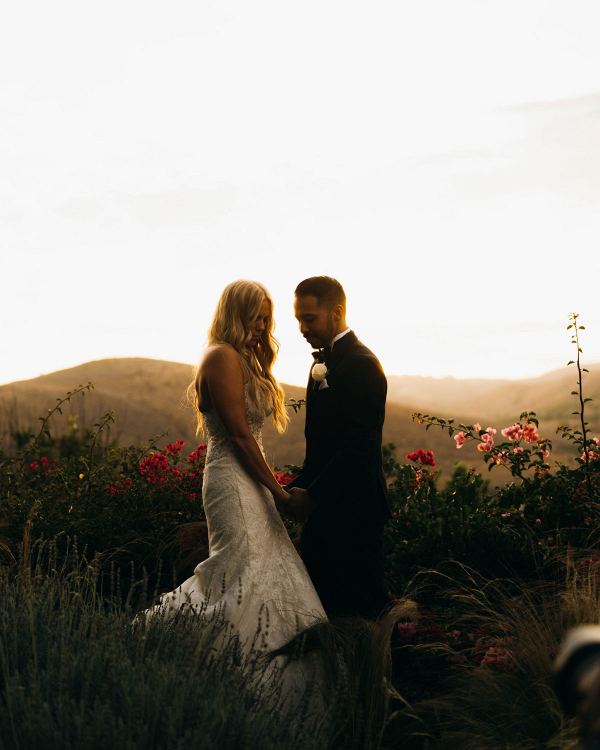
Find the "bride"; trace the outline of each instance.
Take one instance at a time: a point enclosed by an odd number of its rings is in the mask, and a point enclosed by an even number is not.
[[[272,418],[281,433],[288,422],[283,392],[271,373],[279,345],[273,336],[273,301],[266,287],[254,281],[238,280],[228,285],[220,297],[208,335],[208,346],[196,372],[193,388],[199,428],[205,432],[208,445],[202,495],[209,533],[209,557],[195,568],[193,576],[165,596],[149,615],[159,609],[166,617],[189,607],[202,614],[206,622],[223,619],[245,655],[257,648],[270,652],[281,648],[299,633],[327,617],[304,565],[290,540],[278,511],[288,514],[288,495],[277,481],[267,463],[262,449],[261,428],[268,417]]]

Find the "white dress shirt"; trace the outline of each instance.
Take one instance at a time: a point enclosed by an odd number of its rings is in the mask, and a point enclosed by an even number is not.
[[[343,337],[348,333],[351,331],[350,327],[349,327],[334,337],[331,342],[330,346],[333,351],[333,349],[334,343],[339,340]]]

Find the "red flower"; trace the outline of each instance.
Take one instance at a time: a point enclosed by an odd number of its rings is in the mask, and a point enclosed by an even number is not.
[[[418,449],[418,451],[412,453],[405,456],[407,459],[413,461],[421,463],[422,466],[428,465],[434,467],[437,465],[434,459],[434,454],[431,450],[426,452],[422,449]]]
[[[146,481],[150,483],[164,484],[167,480],[167,477],[171,476],[180,481],[182,480],[181,473],[177,468],[168,466],[167,457],[161,454],[156,454],[147,458],[139,464],[141,474],[146,477]]]
[[[294,479],[296,475],[293,475],[288,472],[284,472],[280,474],[275,471],[274,475],[276,479],[281,486],[286,486]]]
[[[200,444],[197,449],[197,450],[191,453],[188,458],[188,462],[194,465],[199,462],[206,456],[207,446],[203,444]]]
[[[177,439],[174,444],[169,442],[165,448],[165,452],[169,455],[178,455],[181,451],[185,444],[185,440]]]
[[[45,457],[41,457],[40,462],[35,461],[30,464],[30,468],[39,470],[43,472],[47,476],[52,472],[58,470],[58,464],[56,460],[49,460]]]

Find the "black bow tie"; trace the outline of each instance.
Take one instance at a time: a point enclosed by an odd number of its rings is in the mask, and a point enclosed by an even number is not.
[[[329,346],[324,348],[317,351],[313,351],[312,355],[315,360],[323,363],[327,365],[330,359],[332,354],[332,350],[331,346]]]

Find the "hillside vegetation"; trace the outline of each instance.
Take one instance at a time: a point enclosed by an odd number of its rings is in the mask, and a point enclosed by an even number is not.
[[[156,628],[129,627],[136,613],[187,578],[210,552],[209,525],[201,500],[206,460],[205,446],[186,456],[182,438],[194,447],[193,413],[181,402],[192,368],[176,363],[129,359],[107,360],[0,388],[3,434],[22,450],[0,454],[0,644],[0,747],[174,748],[300,747],[437,750],[573,750],[577,745],[578,724],[563,715],[551,683],[554,657],[569,628],[596,621],[600,599],[600,438],[564,427],[569,440],[556,440],[553,427],[578,409],[575,369],[524,383],[470,384],[468,401],[461,383],[441,383],[434,404],[389,401],[384,439],[397,442],[397,462],[388,462],[391,515],[384,529],[384,583],[392,598],[401,601],[403,616],[393,629],[391,679],[400,696],[374,712],[372,699],[385,684],[372,667],[389,650],[390,632],[358,629],[322,643],[343,674],[339,686],[332,681],[332,715],[341,717],[339,726],[322,725],[323,733],[296,731],[293,723],[279,722],[251,696],[258,682],[235,653],[198,634],[197,611],[168,622],[157,617]],[[303,415],[299,413],[284,438],[267,428],[264,445],[274,463],[301,460]],[[577,457],[570,466],[550,466],[547,437]],[[46,434],[37,413],[69,406]],[[455,469],[449,481],[436,481],[440,465],[446,472],[457,456],[468,463]],[[126,445],[142,438],[143,442],[170,425],[172,434],[152,445]],[[586,397],[597,398],[597,369],[584,379]],[[346,533],[348,519],[343,504],[335,509],[339,526],[328,533]],[[297,541],[302,530],[296,521],[284,519],[291,540]],[[118,421],[106,440],[110,417],[96,419],[112,406]],[[488,486],[483,457],[496,466]],[[317,626],[324,634],[338,627],[334,621]],[[38,437],[10,432],[32,426]],[[287,387],[288,396],[302,397],[302,388]],[[527,409],[534,409],[546,419],[539,425]],[[476,428],[442,421],[451,416]],[[289,483],[290,472],[279,472],[278,482]],[[71,404],[56,399],[70,389]],[[337,649],[347,643],[348,664]],[[462,403],[441,400],[452,392]],[[66,429],[67,437],[55,443],[52,439]],[[87,380],[95,382],[97,391],[88,393]],[[596,723],[587,739],[597,741]],[[110,445],[110,435],[117,436],[121,445]],[[418,408],[420,425],[410,418]],[[570,315],[577,336],[577,314]]]
[[[195,436],[195,419],[185,394],[194,369],[188,364],[141,358],[120,358],[94,361],[32,379],[0,386],[0,436],[6,449],[12,449],[11,433],[15,430],[36,429],[38,417],[54,405],[57,398],[81,383],[93,382],[94,390],[88,397],[66,405],[64,416],[55,418],[51,428],[52,434],[57,435],[70,430],[68,416],[82,429],[92,425],[107,411],[114,410],[116,420],[109,437],[126,446],[147,442],[152,437],[169,429],[169,440],[183,439],[190,451],[200,442]],[[467,423],[480,422],[483,427],[493,426],[499,430],[513,423],[524,410],[535,410],[540,418],[540,435],[556,440],[552,459],[570,461],[573,448],[554,434],[557,424],[575,424],[570,414],[576,407],[570,393],[576,386],[576,373],[573,368],[538,378],[516,381],[475,379],[423,378],[416,376],[391,376],[383,440],[396,444],[396,456],[400,459],[418,448],[434,451],[438,466],[447,477],[457,459],[482,470],[486,468],[480,455],[471,444],[459,452],[447,435],[433,428],[426,432],[424,427],[411,420],[411,415],[416,409]],[[275,466],[302,463],[304,451],[304,413],[292,414],[288,431],[281,437],[270,424],[264,429],[264,445],[269,461]],[[600,368],[592,368],[585,382],[586,395],[596,399],[589,404],[590,425],[594,431],[600,429]],[[304,397],[304,388],[283,384],[287,397],[298,399]]]

